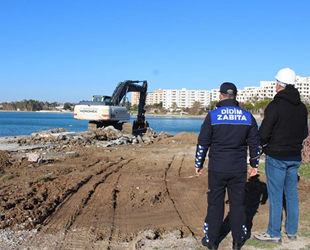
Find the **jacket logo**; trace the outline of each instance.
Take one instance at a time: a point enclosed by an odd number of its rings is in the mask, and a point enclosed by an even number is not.
[[[244,116],[246,115],[226,115],[218,114],[217,116],[217,120],[223,121],[226,120],[234,120],[243,121],[247,121],[246,117]]]
[[[221,110],[221,114],[218,114],[217,116],[217,120],[222,120],[220,121],[229,120],[246,121],[247,121],[247,118],[243,114],[242,110],[234,108],[224,108],[222,109]]]
[[[211,125],[222,124],[238,124],[251,125],[252,122],[250,113],[247,112],[238,107],[222,107],[216,110],[212,111],[211,112]]]

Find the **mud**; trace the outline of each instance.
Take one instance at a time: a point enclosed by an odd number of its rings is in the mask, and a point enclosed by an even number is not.
[[[0,243],[2,249],[151,249],[154,247],[158,249],[199,249],[203,232],[202,228],[207,206],[207,173],[199,177],[195,175],[194,162],[197,135],[193,133],[181,133],[174,136],[164,133],[158,135],[150,130],[145,136],[135,137],[125,135],[113,130],[70,134],[62,130],[57,130],[34,134],[30,137],[10,139],[18,146],[11,150],[0,150],[0,202],[0,227],[8,232],[32,232],[21,240],[10,241],[10,236]],[[309,216],[307,209],[310,204],[308,191],[310,184],[307,179],[301,178],[299,188],[301,208],[301,216]],[[268,205],[260,205],[253,221],[253,230],[265,230],[268,218]],[[231,249],[231,240],[228,236],[221,246],[225,249]],[[19,149],[26,145],[35,147],[29,149]],[[301,224],[301,228],[308,226]]]

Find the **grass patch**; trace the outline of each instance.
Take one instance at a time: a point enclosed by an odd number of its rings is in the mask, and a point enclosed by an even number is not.
[[[261,162],[260,164],[259,162],[258,170],[260,175],[265,175],[265,162]]]
[[[310,236],[310,232],[307,228],[303,228],[298,231],[298,236],[305,237],[309,238]]]
[[[301,166],[299,168],[299,174],[305,178],[310,179],[310,164],[301,164]]]
[[[310,163],[306,164],[301,164],[299,168],[299,174],[303,177],[309,179],[310,179]],[[259,172],[261,175],[265,175],[265,162],[260,162],[258,168]]]
[[[308,224],[309,226],[310,220],[310,212],[308,211],[307,213],[303,215],[303,217],[302,218],[304,222],[305,220]]]
[[[14,177],[14,175],[10,174],[6,175],[4,175],[2,179],[3,181],[7,181],[13,179]]]
[[[303,248],[300,250],[310,250],[310,244],[308,245],[307,245]]]
[[[37,181],[38,182],[45,182],[52,181],[51,174],[46,174],[48,175],[44,175],[38,178]]]
[[[245,245],[254,247],[255,249],[259,248],[260,249],[273,249],[278,247],[279,245],[280,244],[272,243],[262,242],[254,239],[250,239],[246,241]]]

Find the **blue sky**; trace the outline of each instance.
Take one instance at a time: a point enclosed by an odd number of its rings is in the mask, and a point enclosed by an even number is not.
[[[16,101],[26,99],[45,101],[74,102],[91,99],[93,94],[102,94],[111,95],[118,83],[125,80],[148,80],[149,92],[160,89],[175,89],[210,90],[218,87],[224,81],[232,81],[241,89],[247,86],[259,86],[260,80],[273,80],[278,70],[285,67],[291,67],[299,76],[310,76],[310,48],[309,17],[310,1],[264,0],[257,1],[241,0],[190,0],[133,0],[129,1],[107,0],[0,0],[0,30],[1,34],[0,45],[0,101]]]

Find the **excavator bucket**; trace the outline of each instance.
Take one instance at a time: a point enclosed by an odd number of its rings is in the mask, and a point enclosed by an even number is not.
[[[138,120],[135,120],[133,123],[133,134],[135,135],[145,133],[148,127],[149,127],[149,123],[145,120],[142,122],[138,122]]]

